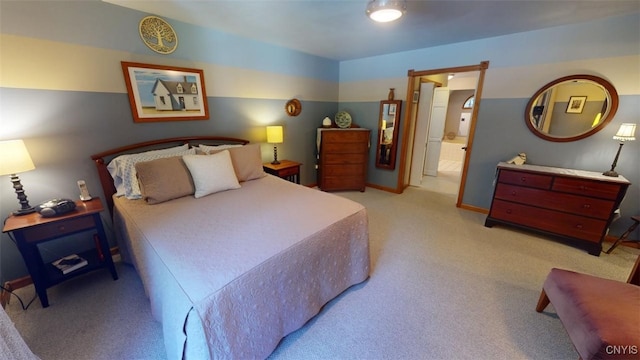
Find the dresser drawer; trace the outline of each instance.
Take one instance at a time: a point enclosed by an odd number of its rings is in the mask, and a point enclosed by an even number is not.
[[[364,164],[366,161],[366,154],[360,153],[342,154],[330,153],[332,154],[327,154],[321,159],[323,164],[333,165],[334,164],[338,165],[359,164]]]
[[[603,183],[596,181],[582,180],[584,179],[557,177],[553,185],[553,190],[576,194],[613,200],[617,199],[621,186],[613,183]]]
[[[360,176],[364,173],[364,169],[362,165],[328,165],[323,167],[323,174],[327,176],[353,176],[360,175]]]
[[[607,220],[613,210],[614,202],[612,201],[576,195],[567,194],[506,184],[497,184],[495,198],[520,203],[526,205],[541,207],[574,214]]]
[[[367,150],[366,144],[360,143],[354,143],[351,142],[347,143],[323,143],[322,151],[328,153],[338,154],[361,153]]]
[[[543,189],[550,189],[553,177],[548,175],[534,174],[526,172],[513,171],[509,170],[501,170],[499,174],[498,181],[502,183],[512,184]]]
[[[353,131],[336,130],[332,131],[323,131],[321,134],[322,142],[327,144],[330,143],[337,143],[360,142],[367,142],[369,138],[369,131]]]
[[[323,180],[323,185],[322,190],[359,190],[365,187],[365,184],[362,176],[326,176]]]
[[[80,231],[94,228],[96,225],[92,216],[83,217],[67,220],[61,223],[50,223],[28,228],[23,231],[24,236],[30,242],[36,242],[44,239],[48,239],[57,236],[61,236],[74,233]]]
[[[525,205],[498,200],[496,199],[491,209],[490,217],[501,220],[561,235],[567,236],[592,242],[599,243],[603,235],[607,222],[603,220],[593,219]]]

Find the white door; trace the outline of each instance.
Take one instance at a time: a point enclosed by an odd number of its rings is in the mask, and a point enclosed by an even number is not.
[[[441,87],[434,90],[430,120],[428,128],[424,164],[424,175],[433,176],[437,176],[441,146],[444,133],[449,96],[449,89]]]
[[[420,186],[422,179],[424,159],[425,153],[424,149],[427,139],[427,133],[431,111],[431,107],[435,84],[433,83],[428,82],[420,84],[420,95],[417,112],[416,123],[414,134],[413,150],[411,158],[411,167],[409,179],[409,184],[413,186]]]
[[[469,126],[471,117],[471,113],[465,112],[461,113],[461,114],[459,126],[458,133],[457,135],[463,137],[467,137],[469,132]]]

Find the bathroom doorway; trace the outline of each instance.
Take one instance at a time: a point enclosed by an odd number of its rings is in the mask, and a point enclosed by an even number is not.
[[[463,201],[467,167],[467,162],[471,154],[475,125],[474,120],[477,116],[482,90],[485,72],[490,62],[486,61],[476,65],[420,71],[409,70],[408,99],[420,99],[420,84],[426,80],[442,83],[451,91],[468,90],[473,90],[473,106],[469,109],[462,109],[462,105],[457,109],[464,110],[464,119],[462,111],[458,112],[454,131],[451,124],[439,136],[443,139],[436,158],[438,171],[438,175],[440,175],[440,160],[445,160],[442,166],[450,165],[451,169],[443,169],[442,176],[425,176],[421,179],[432,182],[444,191],[457,193],[456,207],[465,207]],[[426,142],[421,142],[419,134],[416,142],[416,129],[424,128],[424,124],[418,123],[418,115],[420,104],[414,100],[412,106],[408,106],[409,110],[405,116],[407,126],[403,130],[403,139],[409,139],[402,144],[399,178],[399,183],[404,188],[408,187],[412,179],[415,185],[415,172],[424,170],[425,164],[416,161],[416,154],[426,151]],[[457,81],[452,81],[457,75],[459,79],[468,78],[466,88],[461,88],[454,86]],[[447,161],[458,161],[456,156],[462,154],[462,160],[457,163]],[[449,140],[446,135],[452,132],[456,134]],[[441,155],[447,158],[442,159]]]

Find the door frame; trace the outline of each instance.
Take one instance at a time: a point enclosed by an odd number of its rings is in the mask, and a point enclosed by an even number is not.
[[[469,126],[469,132],[466,150],[462,168],[460,186],[456,203],[456,207],[467,208],[474,210],[475,207],[466,205],[462,203],[466,182],[468,168],[468,164],[473,148],[473,141],[475,134],[476,119],[480,105],[485,73],[489,66],[489,61],[483,61],[476,65],[464,66],[417,71],[412,69],[408,71],[407,89],[406,98],[407,104],[411,104],[415,88],[416,80],[424,76],[443,74],[469,72],[477,71],[479,72],[475,95],[475,103],[473,108]],[[404,124],[402,138],[403,139],[400,155],[397,188],[401,194],[409,185],[408,177],[405,179],[407,167],[407,159],[411,160],[411,154],[407,154],[409,147],[408,141],[413,142],[413,138],[409,139],[411,133],[411,129],[415,128],[416,118],[413,107],[407,105],[407,110],[404,115]],[[415,150],[415,143],[410,147]]]

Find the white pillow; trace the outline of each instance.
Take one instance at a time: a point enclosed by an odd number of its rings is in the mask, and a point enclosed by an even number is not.
[[[240,144],[232,144],[212,145],[208,145],[200,144],[199,143],[198,148],[202,153],[207,154],[208,154],[214,151],[219,151],[236,147],[240,147],[244,145]]]
[[[107,167],[114,181],[117,196],[124,196],[130,199],[137,199],[141,198],[141,193],[137,179],[136,174],[135,164],[142,161],[149,161],[161,158],[191,154],[195,154],[195,149],[189,149],[189,144],[166,149],[156,150],[133,154],[127,154],[116,157],[109,163]]]
[[[212,155],[184,155],[183,159],[191,174],[195,188],[195,198],[200,198],[218,192],[227,190],[241,188],[233,167],[230,155],[228,150],[225,150]]]

